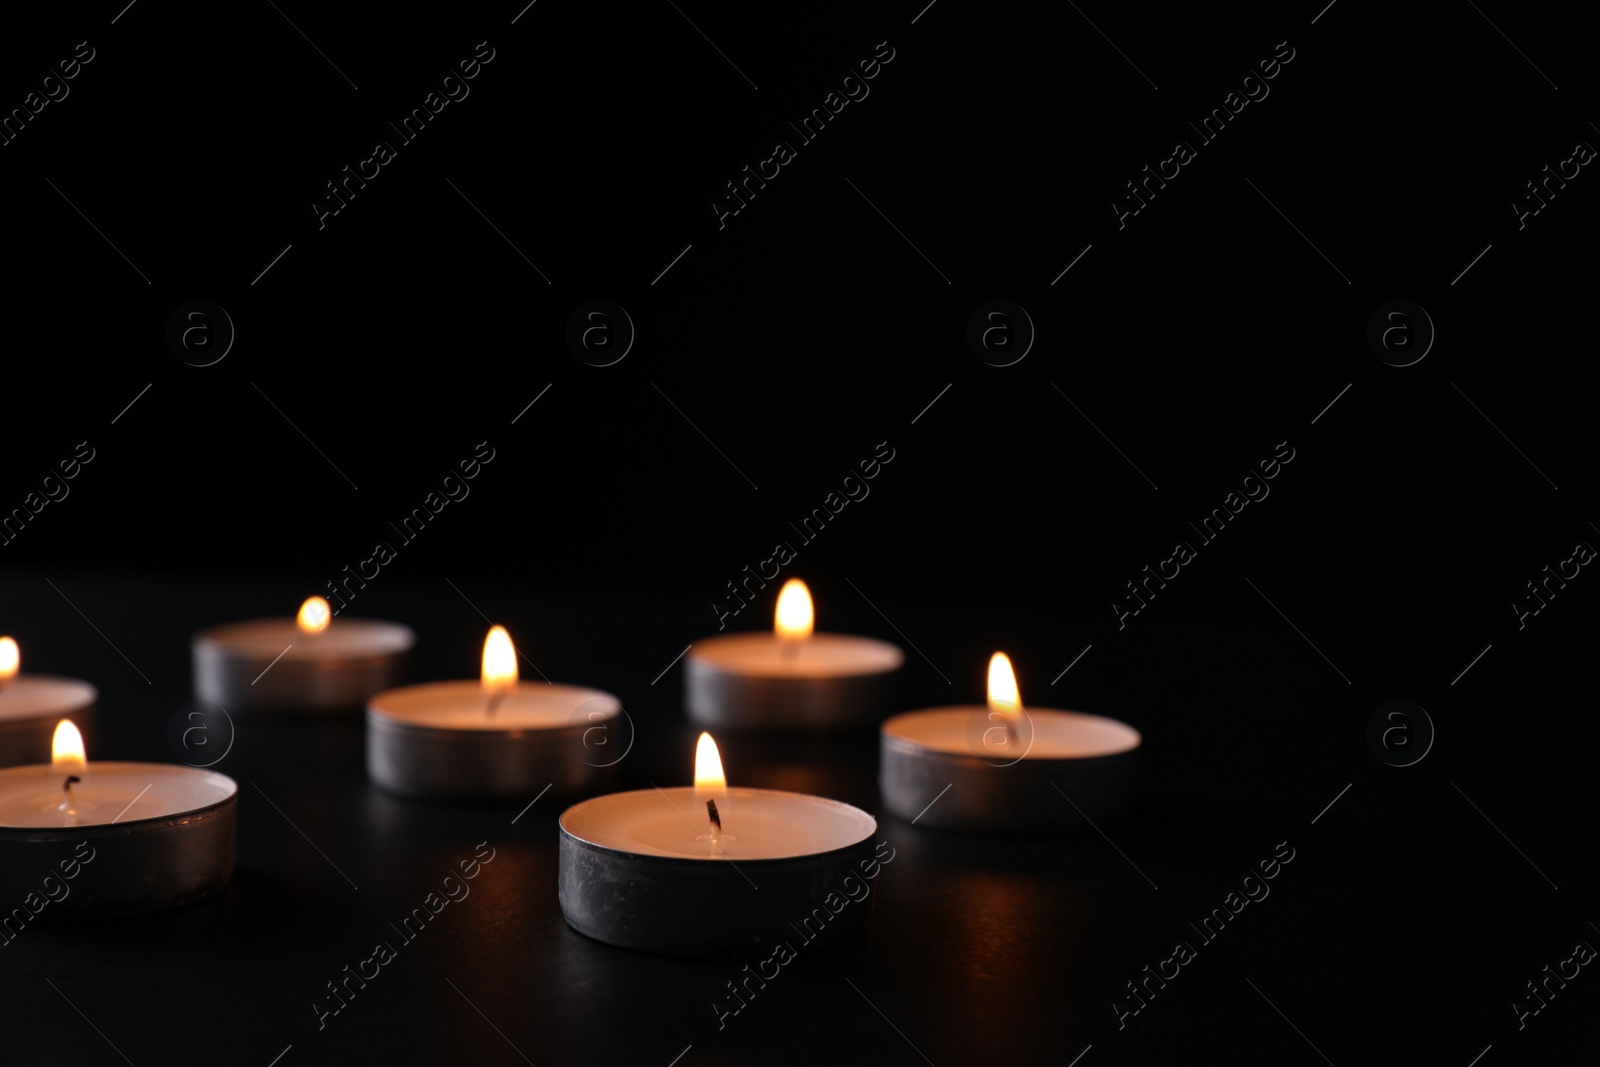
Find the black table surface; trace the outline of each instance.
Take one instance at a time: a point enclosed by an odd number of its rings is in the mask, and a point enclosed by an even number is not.
[[[0,933],[0,1065],[707,1064],[1564,1064],[1597,1062],[1600,978],[1584,963],[1600,943],[1593,775],[1599,578],[1574,577],[1574,542],[1600,536],[1593,456],[1597,67],[1578,5],[1032,3],[351,3],[117,1],[6,7],[0,66],[15,74],[0,112],[6,309],[0,421],[0,631],[20,640],[26,670],[88,679],[102,692],[91,759],[216,762],[239,785],[237,875],[221,895],[170,914]],[[944,834],[882,811],[875,737],[719,738],[732,783],[828,795],[874,813],[893,859],[872,883],[872,921],[850,944],[801,952],[730,1018],[713,1011],[741,966],[640,955],[585,939],[557,906],[559,801],[424,805],[382,794],[365,778],[363,720],[246,717],[197,752],[174,742],[191,723],[189,639],[207,625],[289,612],[336,575],[371,574],[349,614],[405,622],[419,635],[410,679],[472,678],[489,620],[506,624],[540,674],[617,693],[637,731],[618,788],[689,783],[695,734],[682,711],[683,648],[716,626],[707,601],[791,540],[826,630],[883,637],[908,650],[895,708],[979,702],[990,652],[1012,655],[1027,703],[1112,715],[1143,732],[1139,805],[1129,820],[1054,841]],[[314,1007],[479,847],[494,859],[334,1016]],[[1373,712],[1394,699],[1426,708],[1434,737],[1418,762],[1391,767],[1368,742]],[[1275,855],[1291,856],[1246,904],[1240,880]],[[1118,624],[1133,580],[1161,584],[1148,606]],[[1191,928],[1231,900],[1238,913],[1213,941]],[[760,627],[773,589],[733,625]]]
[[[966,611],[948,603],[840,605],[832,628],[911,640],[898,701],[906,707],[979,700],[990,631],[1010,632],[1027,701],[1116,715],[1145,734],[1139,808],[1131,820],[1057,841],[955,835],[912,826],[880,812],[874,736],[799,741],[725,736],[722,749],[732,783],[825,794],[872,811],[894,856],[873,884],[866,934],[842,947],[801,953],[731,1016],[713,1010],[743,965],[643,955],[590,941],[565,925],[556,898],[559,802],[427,805],[386,796],[365,779],[362,718],[237,718],[231,751],[215,768],[238,780],[239,858],[233,886],[209,901],[162,915],[75,925],[32,924],[1,948],[4,1063],[647,1063],[1205,1063],[1471,1063],[1572,1063],[1600,1048],[1586,967],[1520,1021],[1510,1005],[1583,943],[1597,944],[1590,760],[1576,678],[1593,671],[1590,635],[1558,632],[1497,648],[1460,677],[1475,650],[1473,633],[1356,619],[1198,614],[1175,602],[1108,640],[1103,623],[1079,662],[1084,619]],[[471,676],[486,614],[509,625],[541,673],[617,692],[637,730],[620,770],[622,788],[687,782],[695,733],[682,714],[680,652],[704,614],[667,599],[396,580],[369,591],[362,614],[407,622],[419,632],[413,679]],[[282,587],[56,573],[0,581],[12,617],[31,620],[29,669],[85,677],[102,689],[97,757],[199,762],[171,742],[173,721],[190,713],[188,636],[210,623],[277,613]],[[1371,709],[1398,695],[1427,706],[1438,735],[1422,762],[1398,769],[1378,761],[1364,737]],[[391,929],[465,859],[492,849],[493,860],[412,942]],[[1259,862],[1293,855],[1213,941],[1192,930]],[[332,1015],[326,989],[386,940],[398,955]],[[1183,941],[1194,953],[1173,978],[1130,998],[1125,983],[1144,981]]]

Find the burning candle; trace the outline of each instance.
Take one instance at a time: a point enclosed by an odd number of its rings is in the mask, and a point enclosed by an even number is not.
[[[0,899],[19,902],[32,893],[36,897],[45,876],[76,878],[69,892],[51,899],[51,909],[40,918],[50,920],[101,918],[164,910],[201,900],[223,889],[231,881],[235,858],[235,781],[216,772],[177,765],[88,761],[80,732],[70,719],[62,719],[54,732],[50,763],[0,769]]]
[[[727,786],[716,744],[703,732],[696,745],[694,786],[615,793],[588,800],[567,809],[560,818],[559,901],[567,923],[584,935],[617,946],[682,956],[737,957],[760,953],[804,929],[813,944],[833,943],[854,935],[866,924],[871,904],[852,884],[876,874],[872,841],[878,825],[869,814],[838,801],[795,793]]]
[[[327,600],[317,595],[305,601],[294,619],[258,619],[213,627],[196,635],[192,644],[193,681],[197,701],[234,710],[247,709],[266,712],[333,712],[358,710],[372,694],[396,684],[415,639],[411,629],[395,623],[355,619],[334,619]]]
[[[883,723],[880,735],[880,790],[886,807],[898,817],[936,828],[1018,834],[1075,830],[1118,819],[1131,804],[1134,760],[1142,739],[1138,731],[1114,719],[1056,709],[1024,708],[1010,659],[998,651],[990,660],[987,707],[943,707],[898,714]]]
[[[798,579],[789,579],[778,594],[773,631],[730,634],[697,641],[689,651],[685,669],[686,703],[689,717],[700,726],[725,729],[819,732],[871,728],[881,720],[892,676],[905,660],[899,647],[872,638],[813,632],[814,610],[808,588]]]
[[[37,763],[49,753],[53,729],[62,718],[71,719],[82,730],[91,726],[97,693],[93,685],[73,679],[20,673],[20,648],[10,636],[0,636],[0,767]]]
[[[614,730],[623,711],[619,700],[607,693],[577,686],[519,682],[515,647],[504,627],[494,626],[484,642],[480,680],[427,683],[385,691],[373,696],[367,710],[367,765],[370,778],[382,788],[401,795],[425,798],[490,798],[534,796],[548,787],[565,796],[591,791],[612,780],[619,755]]]

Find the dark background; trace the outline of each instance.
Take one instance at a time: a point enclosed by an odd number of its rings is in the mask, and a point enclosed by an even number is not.
[[[250,723],[220,768],[241,781],[241,862],[235,889],[185,913],[71,930],[35,928],[0,952],[15,1062],[133,1062],[328,1062],[351,1057],[522,1062],[443,979],[447,975],[534,1062],[733,1062],[967,1061],[1164,1063],[1218,1057],[1284,1063],[1336,1062],[1543,1062],[1593,1040],[1594,995],[1581,977],[1520,1033],[1506,1002],[1593,930],[1593,594],[1586,569],[1520,631],[1510,598],[1595,531],[1590,250],[1597,204],[1587,167],[1519,232],[1509,201],[1595,131],[1593,67],[1575,15],[1483,6],[1064,7],[587,5],[233,6],[137,1],[10,17],[0,47],[5,110],[86,39],[97,55],[0,155],[6,222],[8,352],[0,392],[0,509],[10,512],[83,440],[96,458],[0,552],[0,630],[20,639],[28,669],[86,677],[102,688],[108,757],[175,759],[166,727],[187,709],[187,637],[202,625],[291,609],[388,539],[400,552],[350,607],[418,629],[417,678],[470,675],[487,614],[550,676],[618,692],[640,729],[623,784],[677,781],[689,766],[674,655],[718,622],[708,602],[882,441],[896,457],[788,569],[812,583],[822,627],[909,642],[903,706],[979,698],[988,652],[1011,651],[1028,699],[1117,715],[1146,734],[1146,809],[1128,826],[1061,844],[957,839],[882,820],[901,857],[886,870],[866,939],[801,963],[721,1033],[705,1004],[735,968],[644,958],[579,940],[554,908],[555,802],[516,812],[407,806],[365,786],[359,723]],[[321,1033],[305,1002],[483,838],[501,845],[476,897]],[[1268,898],[1120,1033],[1109,1000],[1281,839],[1301,850]],[[727,754],[746,784],[824,791],[877,812],[872,739],[806,746],[741,742]],[[840,116],[721,230],[707,204],[883,40],[897,53]],[[1122,631],[1109,602],[1284,440],[1296,459]],[[1439,736],[1422,764],[1385,767],[1364,741],[1371,709],[1400,697],[1427,707]],[[967,316],[992,297],[1026,307],[1038,338],[1020,364],[989,367],[966,346]],[[639,337],[616,366],[590,367],[564,341],[569,313],[597,297],[627,308]],[[1397,297],[1426,307],[1439,338],[1416,366],[1387,366],[1364,340],[1371,311]],[[195,369],[167,348],[167,317],[196,297],[225,307],[238,333],[225,360]],[[409,146],[386,128],[486,39],[496,56]],[[387,531],[483,440],[497,457],[411,545]],[[1187,130],[1282,40],[1296,55],[1211,145]],[[1120,231],[1107,202],[1182,137],[1199,155]],[[384,138],[399,155],[320,230],[308,203]],[[284,820],[290,817],[361,889],[354,893]],[[733,625],[766,625],[772,589]]]

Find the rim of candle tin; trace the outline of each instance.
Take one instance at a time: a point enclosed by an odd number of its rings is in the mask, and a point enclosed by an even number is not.
[[[498,725],[494,728],[484,727],[464,727],[421,725],[397,719],[377,709],[369,707],[367,713],[369,722],[394,730],[447,735],[453,737],[483,735],[492,735],[497,733],[516,734],[552,734],[567,730],[586,730],[599,721],[607,721],[620,715],[620,711],[601,720],[568,723],[564,722],[547,726],[518,726]]]
[[[589,718],[579,721],[564,721],[547,725],[510,724],[491,721],[487,718],[448,725],[415,722],[381,706],[383,701],[396,695],[419,696],[429,692],[444,693],[461,688],[481,694],[486,708],[490,693],[483,690],[481,681],[472,678],[411,684],[382,691],[369,698],[366,711],[369,723],[374,722],[396,729],[449,735],[511,733],[538,733],[574,729],[587,729],[599,721],[609,721],[623,714],[622,701],[613,694],[589,687],[557,683],[518,682],[518,686],[546,685],[589,695],[575,704],[570,714],[575,714],[593,699],[609,700],[614,707],[585,713],[602,715],[600,720]]]
[[[886,663],[864,669],[843,669],[814,674],[765,673],[773,664],[762,664],[747,668],[710,658],[703,654],[703,648],[726,644],[780,643],[781,639],[771,631],[753,630],[712,636],[695,641],[690,647],[688,658],[695,668],[712,673],[779,683],[801,683],[843,678],[872,677],[893,673],[905,665],[905,653],[898,645],[869,636],[818,631],[803,640],[809,641],[847,641],[872,646],[874,650],[886,653]]]
[[[405,624],[379,619],[351,618],[340,623],[346,631],[359,627],[374,638],[386,638],[385,646],[376,650],[342,648],[331,643],[321,644],[316,643],[321,634],[307,634],[298,630],[292,617],[237,620],[205,628],[194,635],[193,644],[215,646],[237,659],[261,656],[269,659],[282,652],[285,661],[312,663],[331,658],[341,663],[387,660],[398,654],[410,651],[416,644],[416,633]],[[244,645],[230,644],[229,639],[250,628],[264,626],[280,626],[298,636],[288,650],[274,649],[265,644],[257,651],[253,642]]]
[[[0,841],[22,842],[31,841],[58,841],[66,839],[95,839],[129,835],[188,824],[204,822],[221,814],[231,806],[236,806],[238,792],[232,794],[203,808],[161,816],[99,824],[52,827],[21,827],[0,825]]]
[[[927,708],[898,713],[885,720],[880,727],[881,742],[906,752],[958,761],[973,760],[993,765],[993,757],[976,752],[954,752],[930,746],[911,738],[891,732],[891,728],[899,721],[931,712],[958,712],[970,715],[988,711],[984,705],[953,705]],[[1051,763],[1079,765],[1087,762],[1121,758],[1141,749],[1143,741],[1142,732],[1124,721],[1101,715],[1056,708],[1025,708],[1023,712],[1051,712],[1109,724],[1131,735],[1131,742],[1125,748],[1079,756],[1049,756],[1028,754],[1018,759],[1033,765]]]
[[[363,652],[356,654],[297,658],[291,655],[285,657],[272,668],[275,675],[281,667],[291,672],[310,670],[320,674],[335,671],[347,672],[353,669],[388,666],[401,656],[406,655],[409,650],[394,650],[380,653]],[[228,646],[207,642],[206,648],[209,654],[216,654],[222,666],[249,665],[253,670],[255,663],[269,664],[276,653],[237,652]]]
[[[362,652],[357,654],[298,658],[288,654],[272,668],[275,675],[281,667],[293,671],[299,669],[312,669],[321,672],[388,665],[408,650],[396,650],[379,653]],[[268,663],[276,653],[259,653],[252,652],[235,654],[234,650],[223,645],[211,644],[210,648],[226,654],[228,664],[243,664]]]
[[[224,782],[229,791],[217,800],[192,809],[112,822],[54,826],[22,826],[0,823],[0,837],[26,837],[30,835],[67,836],[106,836],[156,828],[160,826],[204,819],[236,801],[238,794],[238,784],[232,777],[208,769],[165,764],[145,764],[129,761],[97,761],[91,766],[112,769],[143,766],[152,766],[201,774]],[[0,768],[0,787],[8,774],[20,776],[19,772],[32,771],[46,763]]]
[[[875,816],[848,803],[814,795],[752,787],[730,787],[727,792],[796,797],[837,807],[860,814],[871,824],[866,835],[854,841],[823,851],[799,853],[791,856],[767,857],[734,860],[727,857],[664,856],[655,853],[635,851],[592,841],[573,832],[567,824],[567,816],[578,808],[606,801],[610,798],[657,793],[659,789],[623,791],[590,798],[571,805],[563,811],[558,821],[562,835],[567,839],[592,851],[618,856],[632,861],[698,865],[703,870],[706,864],[721,862],[737,867],[757,867],[799,862],[807,863],[839,855],[857,849],[877,835],[879,825]]]
[[[93,684],[83,680],[64,676],[33,673],[18,674],[8,683],[0,687],[0,709],[3,709],[6,693],[11,692],[21,692],[28,683],[39,682],[77,691],[77,695],[69,701],[26,714],[0,715],[0,728],[10,722],[28,722],[36,718],[63,716],[94,706],[98,701],[98,690]]]

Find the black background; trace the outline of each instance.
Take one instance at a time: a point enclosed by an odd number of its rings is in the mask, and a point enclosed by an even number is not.
[[[417,678],[470,675],[485,616],[504,622],[548,676],[617,691],[640,729],[623,784],[682,779],[691,746],[671,657],[718,625],[709,601],[882,441],[896,456],[790,568],[813,585],[822,627],[909,642],[904,706],[978,698],[989,651],[1011,651],[1028,699],[1117,715],[1146,734],[1145,810],[1129,825],[1061,844],[952,839],[883,819],[900,858],[886,870],[866,938],[797,965],[722,1032],[705,1005],[734,969],[641,957],[580,940],[554,907],[554,804],[529,812],[417,808],[371,792],[360,770],[360,724],[250,723],[221,768],[241,781],[241,862],[235,889],[185,913],[79,929],[33,928],[0,952],[8,1018],[0,1061],[167,1062],[372,1060],[522,1062],[448,978],[533,1062],[694,1062],[969,1061],[1153,1063],[1206,1058],[1293,1062],[1336,1062],[1540,1062],[1594,1040],[1592,979],[1578,978],[1521,1032],[1506,1002],[1593,929],[1593,593],[1585,570],[1520,631],[1509,601],[1582,540],[1594,541],[1589,167],[1519,231],[1510,200],[1595,132],[1591,62],[1574,14],[1462,6],[984,7],[589,5],[230,7],[140,0],[7,18],[0,107],[11,109],[84,39],[96,56],[0,155],[8,234],[0,508],[10,512],[83,440],[96,458],[0,551],[0,629],[21,640],[28,669],[86,677],[102,688],[108,757],[173,759],[165,728],[186,707],[188,634],[225,619],[282,613],[359,561],[482,440],[497,457],[356,599],[350,610],[418,628]],[[501,848],[473,900],[320,1032],[306,1002],[483,838]],[[1272,893],[1120,1033],[1110,1000],[1280,839],[1300,850]],[[814,789],[878,811],[870,738],[805,747],[736,743],[728,764],[747,784]],[[896,54],[854,102],[721,229],[706,205],[883,40]],[[1282,441],[1296,459],[1123,630],[1109,603]],[[308,204],[482,40],[495,59],[322,230]],[[1395,770],[1366,748],[1367,715],[1395,697],[1428,707],[1439,736],[1424,763]],[[966,347],[967,316],[994,297],[1025,306],[1039,335],[1025,360],[996,369]],[[593,368],[566,347],[567,315],[591,298],[625,306],[639,335],[620,364]],[[1397,297],[1426,307],[1439,336],[1425,360],[1396,369],[1366,346],[1368,314]],[[164,341],[172,309],[196,297],[226,307],[238,337],[220,364],[188,367]],[[1284,40],[1295,56],[1211,145],[1187,129]],[[1182,138],[1199,154],[1121,230],[1107,202]],[[771,589],[732,625],[766,624]]]

